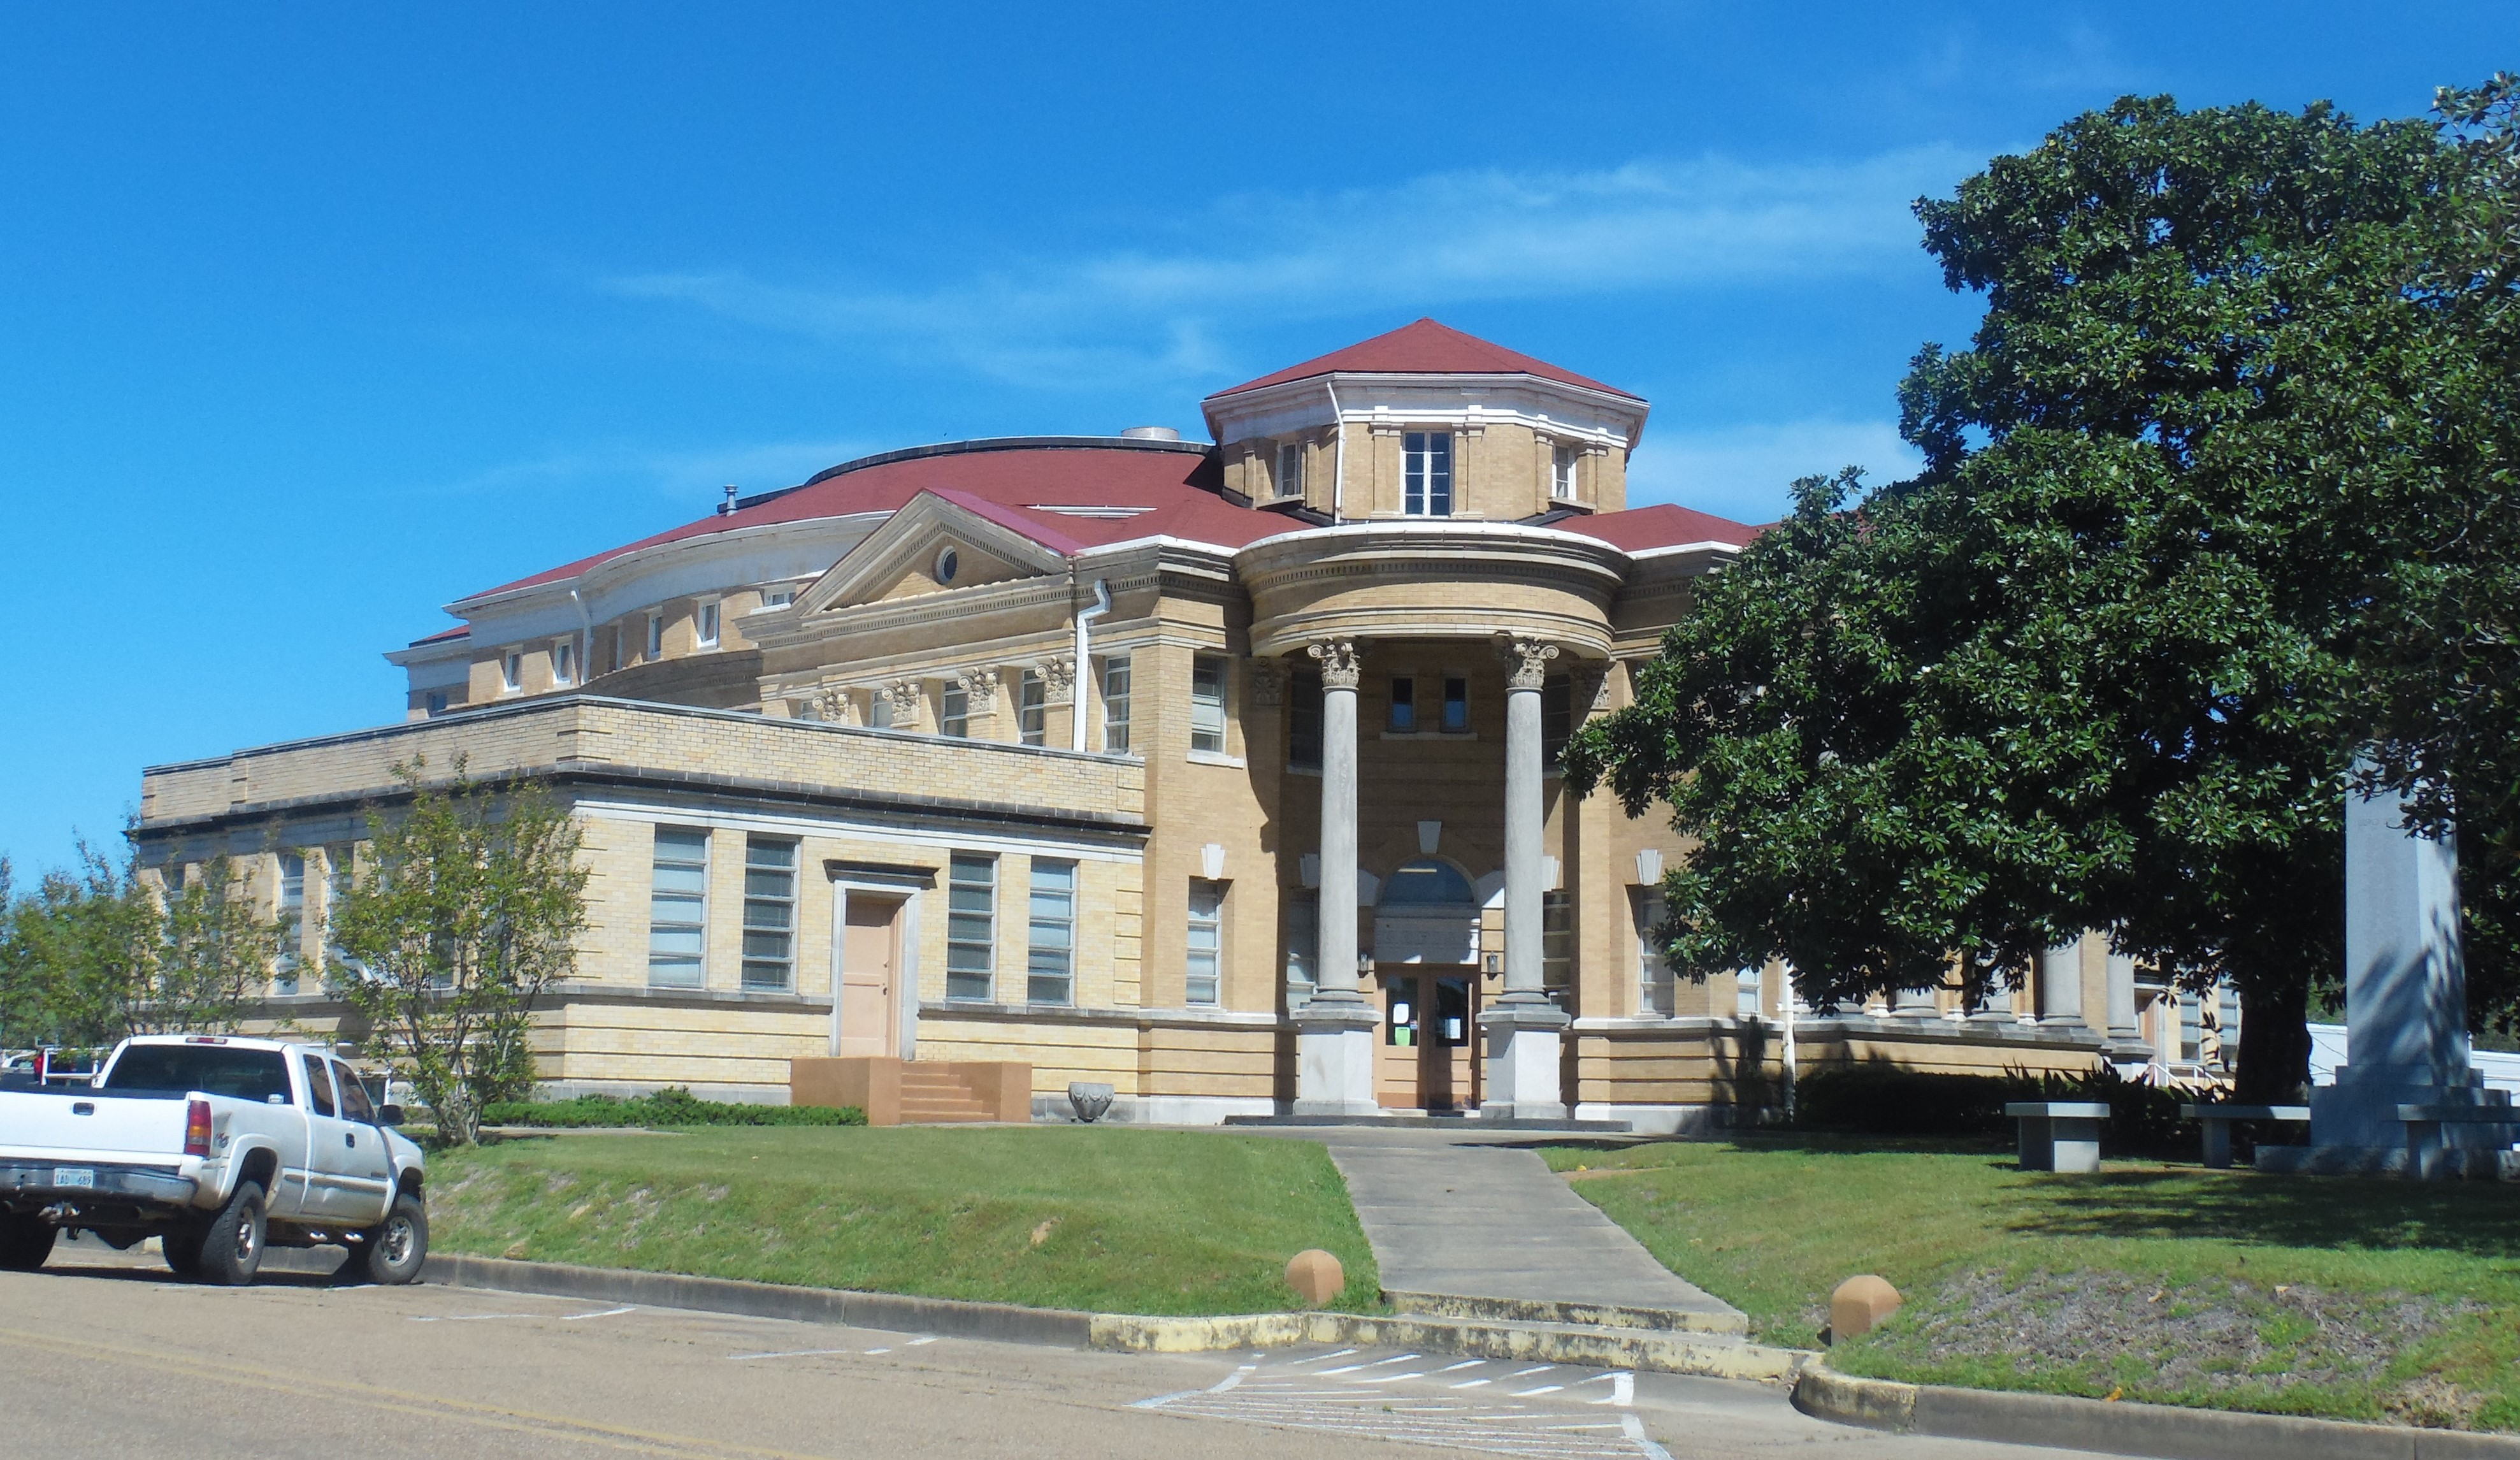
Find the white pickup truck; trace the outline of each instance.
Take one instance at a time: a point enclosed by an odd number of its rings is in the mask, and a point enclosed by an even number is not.
[[[428,1242],[422,1151],[388,1127],[400,1118],[395,1107],[376,1111],[352,1071],[320,1047],[239,1037],[164,1035],[133,1038],[119,1045],[90,1086],[0,1087],[0,1269],[32,1270],[45,1262],[60,1230],[88,1230],[119,1250],[158,1236],[169,1267],[183,1275],[234,1286],[252,1281],[266,1246],[342,1245],[375,1282],[409,1283],[422,1269]]]

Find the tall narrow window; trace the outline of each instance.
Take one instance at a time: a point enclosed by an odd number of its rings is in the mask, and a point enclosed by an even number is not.
[[[652,862],[649,982],[665,987],[700,987],[703,981],[708,833],[704,830],[658,827],[655,831]]]
[[[1541,692],[1543,756],[1546,768],[1556,766],[1571,736],[1574,725],[1571,680],[1566,676],[1558,675],[1545,679]]]
[[[1131,659],[1126,655],[1107,657],[1102,662],[1103,747],[1105,753],[1121,753],[1130,751],[1131,707]]]
[[[1578,468],[1582,453],[1580,447],[1558,443],[1552,449],[1551,487],[1552,498],[1562,501],[1572,501],[1577,497]]]
[[[1764,1017],[1766,1012],[1764,999],[1765,989],[1764,970],[1759,968],[1744,968],[1735,973],[1736,1000],[1736,1016],[1742,1018]]]
[[[1276,481],[1277,495],[1282,498],[1300,497],[1303,493],[1304,448],[1300,442],[1283,442],[1277,447]]]
[[[1319,938],[1319,892],[1302,890],[1289,890],[1285,894],[1285,978],[1287,1008],[1290,1013],[1306,1007],[1317,984]]]
[[[1323,722],[1325,707],[1325,691],[1321,676],[1315,673],[1296,673],[1290,677],[1289,696],[1288,763],[1295,768],[1319,770],[1323,761]]]
[[[276,962],[273,983],[274,993],[283,996],[294,995],[299,991],[300,948],[302,941],[305,901],[305,861],[301,852],[290,851],[279,853],[278,911],[286,932],[282,951]]]
[[[968,693],[967,687],[957,681],[945,681],[940,694],[938,724],[940,734],[951,737],[968,738]]]
[[[623,667],[624,660],[623,640],[625,631],[619,624],[603,629],[600,636],[601,650],[597,657],[603,667],[601,672],[608,673],[616,672]]]
[[[512,693],[518,691],[521,685],[522,654],[511,651],[503,654],[500,670],[503,690]]]
[[[1413,677],[1399,676],[1389,679],[1389,698],[1387,727],[1391,732],[1403,734],[1414,733],[1418,728],[1416,705],[1415,681]]]
[[[428,693],[426,700],[427,714],[433,717],[446,713],[449,707],[449,695],[443,691],[432,691]]]
[[[354,850],[351,844],[337,844],[326,847],[326,894],[324,910],[325,948],[328,964],[339,964],[362,976],[365,972],[354,964],[333,938],[338,915],[354,885]]]
[[[1018,686],[1018,726],[1021,743],[1028,746],[1044,746],[1046,741],[1047,684],[1043,674],[1038,670],[1027,669],[1022,672]]]
[[[650,612],[646,618],[645,660],[652,662],[662,658],[663,644],[664,615],[660,612]]]
[[[1571,895],[1562,890],[1543,892],[1542,911],[1542,977],[1544,989],[1562,999],[1570,984],[1572,966],[1573,927]]]
[[[1225,895],[1225,884],[1193,879],[1190,885],[1187,941],[1185,1000],[1190,1005],[1213,1005],[1218,1004],[1222,946],[1222,908]]]
[[[555,641],[552,647],[553,679],[556,686],[569,686],[575,682],[575,660],[574,643],[570,640]]]
[[[1030,865],[1029,920],[1026,997],[1029,1003],[1065,1005],[1073,1001],[1073,955],[1077,863],[1034,858]]]
[[[1410,516],[1449,517],[1453,510],[1452,435],[1448,433],[1404,433],[1404,512]]]
[[[894,706],[891,696],[882,687],[870,692],[868,725],[873,728],[888,728],[892,726]]]
[[[1468,682],[1465,677],[1448,676],[1443,679],[1443,699],[1441,727],[1444,732],[1454,734],[1466,733],[1469,729]]]
[[[720,600],[713,598],[699,600],[696,612],[696,637],[698,647],[703,649],[717,648],[720,643]]]
[[[1200,656],[1193,658],[1192,683],[1192,751],[1221,753],[1225,751],[1226,703],[1224,660],[1215,657]]]
[[[950,858],[947,939],[947,996],[952,999],[986,1001],[993,997],[997,859],[988,855],[957,853]]]
[[[1663,919],[1664,902],[1658,890],[1639,887],[1631,891],[1635,930],[1638,942],[1638,1012],[1644,1015],[1673,1013],[1671,978],[1656,932]],[[1750,996],[1755,1010],[1755,973]]]
[[[2177,994],[2180,1036],[2180,1058],[2182,1063],[2197,1063],[2201,1058],[2203,1038],[2202,999],[2191,993]]]
[[[796,898],[796,842],[781,839],[747,837],[742,939],[742,986],[750,990],[787,991],[792,987]]]

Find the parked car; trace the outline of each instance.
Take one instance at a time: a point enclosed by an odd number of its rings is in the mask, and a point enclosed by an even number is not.
[[[158,1236],[168,1266],[180,1274],[233,1286],[252,1282],[267,1246],[341,1245],[376,1282],[406,1283],[417,1277],[428,1252],[424,1158],[418,1147],[391,1129],[401,1112],[375,1106],[357,1074],[320,1046],[196,1034],[130,1038],[116,1047],[90,1086],[0,1088],[0,1268],[30,1271],[45,1262],[61,1230],[87,1230],[119,1251]]]

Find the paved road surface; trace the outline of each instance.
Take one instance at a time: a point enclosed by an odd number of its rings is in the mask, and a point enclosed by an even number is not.
[[[1352,1457],[1386,1460],[1463,1455],[1706,1460],[1791,1455],[1842,1460],[2055,1460],[2062,1452],[1881,1437],[1806,1420],[1764,1386],[1371,1350],[1305,1349],[1177,1356],[1104,1354],[438,1287],[338,1287],[315,1275],[273,1274],[253,1289],[222,1290],[175,1282],[155,1261],[66,1244],[42,1274],[0,1274],[0,1426],[10,1453],[65,1457],[149,1455],[203,1460],[571,1457],[626,1453],[709,1460],[912,1455],[1084,1457]]]

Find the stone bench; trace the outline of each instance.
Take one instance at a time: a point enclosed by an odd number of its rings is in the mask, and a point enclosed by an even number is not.
[[[2203,1132],[2203,1164],[2209,1168],[2223,1169],[2231,1166],[2230,1122],[2236,1120],[2304,1121],[2311,1119],[2309,1106],[2293,1106],[2201,1103],[2180,1105],[2179,1111],[2181,1118],[2199,1121]]]
[[[2004,1105],[2003,1115],[2018,1120],[2018,1162],[2021,1169],[2092,1174],[2099,1169],[2100,1131],[2111,1111],[2104,1102],[2014,1102]]]
[[[2407,1136],[2406,1174],[2420,1179],[2431,1177],[2446,1160],[2443,1126],[2452,1124],[2505,1126],[2507,1146],[2509,1127],[2520,1126],[2520,1109],[2505,1105],[2455,1104],[2401,1104],[2396,1107],[2397,1118],[2405,1123]]]

